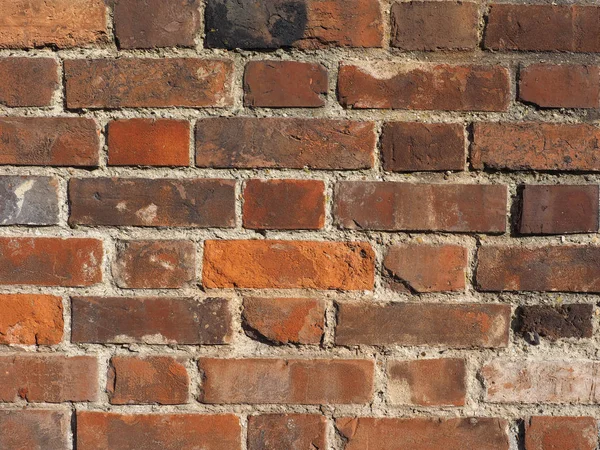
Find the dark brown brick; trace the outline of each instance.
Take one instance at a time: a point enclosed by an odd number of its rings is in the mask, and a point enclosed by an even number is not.
[[[594,233],[598,231],[599,225],[599,185],[527,185],[523,187],[522,198],[522,209],[520,221],[520,232],[524,234],[554,234],[577,233]]]
[[[100,297],[73,297],[72,302],[72,331],[71,340],[75,343],[112,343],[116,344],[135,343],[158,344],[182,344],[197,345],[228,344],[231,338],[231,315],[229,309],[229,303],[226,299],[210,298],[200,300],[189,298],[156,298],[138,297],[134,298]]]
[[[64,62],[66,98],[66,104],[69,109],[90,108],[161,107],[222,107],[229,106],[233,103],[232,89],[233,63],[227,60],[211,60],[191,58],[165,58],[159,59],[123,58],[122,59],[68,60]]]
[[[378,182],[342,181],[337,184],[335,194],[334,217],[340,227],[348,229],[377,230],[395,231],[399,230],[501,233],[506,230],[507,190],[506,186],[500,185],[434,184],[416,184],[397,182]]]
[[[593,314],[593,305],[589,304],[569,304],[554,307],[545,305],[540,305],[522,306],[517,310],[518,322],[518,332],[528,337],[528,333],[536,333],[540,336],[554,340],[562,338],[592,338],[593,326],[592,320]]]
[[[65,450],[69,448],[69,440],[68,436],[70,425],[70,413],[62,410],[0,410],[0,448],[8,450]]]
[[[8,58],[0,58],[0,103],[9,107],[38,107],[49,106],[55,91],[58,86],[58,64],[56,60],[49,58],[33,58],[12,57]]]
[[[58,203],[58,182],[57,178],[30,176],[0,176],[0,225],[53,225],[58,223],[59,208]]]
[[[598,427],[596,419],[592,417],[586,417],[534,416],[525,421],[525,450],[596,450],[598,443]]]
[[[384,125],[382,133],[381,145],[384,170],[395,172],[465,170],[465,136],[463,124],[403,122],[389,122]]]
[[[376,140],[374,123],[340,120],[276,118],[240,118],[215,118],[198,120],[196,127],[196,165],[200,167],[225,168],[298,168],[352,170],[372,167]]]
[[[248,417],[248,450],[273,450],[277,449],[296,450],[304,450],[308,449],[319,450],[326,448],[326,420],[324,416],[313,414],[265,414]]]
[[[73,225],[98,225],[160,227],[178,226],[183,227],[216,227],[229,228],[235,226],[235,181],[216,179],[156,179],[134,178],[125,179],[115,178],[88,178],[84,179],[71,179],[69,183],[69,199],[71,207],[69,221]]]

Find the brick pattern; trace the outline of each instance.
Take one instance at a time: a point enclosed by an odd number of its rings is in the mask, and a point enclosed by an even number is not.
[[[599,405],[600,184],[600,6],[593,1],[389,0],[0,0],[0,399],[0,449],[97,450],[278,450],[597,449]]]

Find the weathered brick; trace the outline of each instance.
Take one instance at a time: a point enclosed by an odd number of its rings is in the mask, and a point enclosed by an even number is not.
[[[75,343],[108,343],[121,344],[130,343],[198,345],[227,344],[231,338],[231,314],[229,310],[229,303],[226,299],[212,298],[201,300],[189,298],[155,298],[137,297],[133,298],[111,297],[73,297],[72,302],[72,328],[71,341]]]
[[[178,226],[183,227],[216,227],[229,228],[235,226],[235,181],[218,179],[192,179],[94,178],[78,179],[72,178],[69,183],[69,199],[71,207],[69,221],[73,225],[98,225],[160,227]]]
[[[244,102],[245,106],[262,107],[320,107],[325,105],[324,97],[328,90],[328,78],[327,69],[321,64],[292,61],[251,61],[246,66],[244,76]]]
[[[374,251],[367,242],[326,242],[270,240],[226,240],[220,241],[210,240],[204,242],[203,285],[207,288],[296,288],[354,290],[368,290],[374,287]]]
[[[285,118],[238,118],[214,118],[197,120],[196,129],[196,166],[201,167],[224,168],[292,168],[330,169],[347,170],[372,168],[376,141],[374,123],[368,121],[362,122],[342,120]]]
[[[576,292],[600,292],[600,247],[585,245],[552,245],[543,247],[483,246],[478,249],[478,265],[476,273],[476,287],[483,291],[553,291]]]
[[[599,66],[577,65],[534,64],[521,68],[519,76],[519,97],[521,101],[532,103],[541,107],[560,108],[598,108],[600,104],[600,70]]]
[[[338,316],[335,339],[336,345],[392,345],[415,346],[438,346],[462,348],[477,348],[506,347],[508,343],[511,311],[510,306],[498,304],[474,304],[394,303],[383,304],[377,303],[340,303],[338,305]]]
[[[491,4],[486,29],[484,43],[486,48],[499,50],[544,51],[593,52],[600,52],[600,9],[596,6],[577,5],[533,4]]]
[[[58,223],[59,208],[58,203],[58,182],[57,178],[26,176],[0,176],[0,225],[53,225]]]
[[[30,402],[42,402],[51,403],[96,401],[98,394],[98,362],[95,357],[87,356],[77,356],[71,357],[59,355],[43,355],[3,354],[0,358],[0,401],[7,402],[13,402],[20,398]]]
[[[383,160],[383,166],[386,171],[401,172],[424,171],[443,171],[452,170],[461,171],[465,169],[465,138],[464,127],[460,124],[437,123],[401,122],[387,122],[383,127],[381,142],[381,148]]]
[[[326,422],[325,417],[314,414],[265,414],[248,417],[248,437],[247,446],[248,450],[264,450],[273,449],[302,450],[311,449],[318,450],[326,448]]]
[[[509,450],[508,424],[505,420],[492,418],[356,418],[345,417],[336,420],[336,427],[346,439],[344,450],[363,450],[369,448],[380,450],[402,449],[421,450],[439,449],[450,450],[476,449],[481,450]]]
[[[56,60],[49,58],[35,58],[12,57],[8,58],[0,58],[0,103],[9,107],[37,107],[49,106],[55,91],[58,86],[58,64]]]
[[[589,124],[560,124],[528,122],[518,123],[477,123],[474,127],[474,143],[472,150],[471,162],[474,168],[479,169],[487,168],[493,169],[563,171],[600,171],[600,155],[598,151],[600,144],[600,128]]]
[[[540,336],[555,340],[561,338],[591,338],[593,334],[593,304],[568,304],[554,307],[545,305],[539,305],[523,306],[517,309],[518,322],[517,327],[518,332],[527,336],[530,333],[536,333]]]
[[[190,162],[189,150],[190,142],[190,125],[188,121],[164,119],[129,119],[110,122],[108,126],[108,165],[123,166],[139,165],[144,166],[188,166]]]
[[[441,2],[431,1],[396,2],[391,8],[392,32],[391,46],[407,50],[433,51],[443,49],[474,50],[478,44],[478,26],[479,18],[478,7],[477,3],[448,1]]]
[[[106,8],[103,0],[0,0],[0,8],[2,12],[0,19],[0,48],[29,48],[47,46],[55,46],[61,48],[88,46],[92,44],[105,42],[107,38],[107,19]]]
[[[510,95],[509,70],[501,66],[463,65],[452,65],[433,63],[400,63],[383,61],[364,63],[360,65],[342,64],[339,71],[338,88],[338,98],[344,108],[365,109],[373,108],[380,109],[440,110],[457,111],[506,111],[509,105]]]
[[[161,59],[121,58],[123,59],[69,60],[64,61],[66,98],[66,106],[71,109],[85,108],[164,107],[223,107],[233,105],[232,88],[233,64],[228,60],[210,60],[191,58],[167,58]]]
[[[576,449],[581,450],[596,450],[598,443],[598,428],[596,420],[592,417],[567,417],[553,416],[555,417],[534,416],[525,421],[525,446],[526,450],[568,450]]]
[[[183,0],[166,2],[162,0],[115,0],[114,7],[115,36],[121,49],[133,49],[137,48],[150,49],[157,47],[195,47],[195,39],[200,27],[199,0]]]
[[[202,378],[200,401],[207,403],[223,404],[238,403],[307,404],[340,404],[367,403],[372,400],[373,390],[374,364],[369,360],[318,359],[225,359],[201,358],[198,363]]]
[[[335,193],[334,216],[337,223],[341,228],[352,229],[395,231],[399,230],[497,233],[502,233],[506,230],[507,187],[503,185],[433,184],[415,184],[399,182],[381,182],[341,181],[336,186]]]
[[[243,325],[248,336],[266,339],[272,343],[283,344],[291,343],[298,344],[320,344],[323,337],[325,324],[325,305],[322,300],[307,298],[262,298],[253,297],[243,299]]]
[[[383,38],[382,16],[379,2],[366,2],[358,0],[245,0],[234,2],[223,0],[208,0],[206,10],[206,47],[215,48],[272,49],[290,47],[298,47],[304,49],[317,49],[331,46],[350,47],[381,47]]]
[[[525,185],[522,192],[522,208],[519,231],[523,234],[556,234],[597,232],[599,228],[599,185]]]
[[[190,241],[163,240],[151,241],[121,241],[118,246],[116,258],[112,270],[117,286],[124,288],[181,288],[193,281],[195,276],[195,244]]]
[[[77,449],[82,450],[114,450],[118,449],[173,450],[241,450],[241,429],[238,417],[232,414],[215,415],[183,413],[179,414],[126,414],[86,411],[77,411],[77,431],[76,435]]]
[[[2,237],[0,241],[0,285],[28,285],[73,287],[93,285],[102,281],[102,267],[103,249],[102,242],[96,239],[74,238],[67,239],[38,237],[34,238],[18,237]]]
[[[0,410],[0,448],[8,450],[65,450],[69,448],[68,432],[70,425],[70,412],[59,410],[30,410]]]
[[[63,333],[63,312],[62,299],[56,296],[36,294],[1,294],[0,299],[0,308],[2,312],[0,316],[0,344],[43,345],[52,345],[61,343]]]
[[[318,229],[323,228],[325,220],[325,186],[323,181],[317,180],[266,180],[254,179],[246,181],[244,191],[243,218],[243,224],[245,228],[256,229]]]
[[[510,403],[577,403],[584,404],[600,402],[600,391],[595,387],[600,381],[600,365],[597,361],[581,360],[513,360],[502,358],[493,360],[484,366],[482,372],[485,388],[485,400],[489,402]]]
[[[182,361],[168,356],[151,356],[142,358],[122,356],[111,357],[107,383],[107,388],[110,403],[119,405],[128,404],[150,404],[155,403],[163,405],[183,404],[188,402],[189,378],[187,371]]]
[[[94,167],[98,165],[99,159],[99,131],[94,120],[80,117],[5,117],[0,119],[0,164],[7,165],[71,166]]]
[[[422,293],[427,292],[454,291],[464,290],[467,261],[467,248],[455,245],[398,244],[391,247],[384,260],[384,268],[389,272],[392,283],[397,284],[396,288],[402,290],[411,290]]]

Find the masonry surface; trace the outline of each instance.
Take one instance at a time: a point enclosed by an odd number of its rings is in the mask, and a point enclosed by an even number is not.
[[[600,130],[600,5],[591,1],[231,0],[0,0],[0,450],[596,450],[600,415],[600,245],[599,240]]]

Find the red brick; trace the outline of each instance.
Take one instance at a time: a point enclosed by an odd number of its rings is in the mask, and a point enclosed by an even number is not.
[[[532,305],[522,306],[517,309],[517,324],[515,331],[524,335],[527,340],[530,334],[536,333],[540,336],[545,337],[552,341],[562,338],[591,338],[593,335],[593,321],[594,305],[590,304],[562,304],[555,307],[548,305]]]
[[[93,167],[98,165],[99,159],[99,131],[93,119],[74,117],[5,117],[0,119],[0,164],[17,165],[64,166],[72,166]]]
[[[585,245],[553,245],[542,247],[483,246],[478,249],[478,265],[476,273],[476,287],[483,291],[553,291],[576,292],[600,292],[600,247]]]
[[[433,51],[443,49],[473,50],[477,47],[479,40],[478,34],[479,20],[478,6],[476,3],[447,1],[442,2],[432,1],[412,1],[395,3],[391,8],[392,36],[391,46],[407,50]]]
[[[29,48],[47,46],[55,46],[61,48],[84,46],[107,41],[107,19],[106,8],[103,0],[1,0],[0,4],[2,11],[0,18],[0,48]]]
[[[383,61],[358,65],[343,64],[340,68],[338,83],[338,98],[344,108],[365,109],[398,109],[421,110],[475,111],[506,111],[509,105],[510,95],[509,70],[501,66],[454,65],[431,63],[399,63]]]
[[[465,167],[465,136],[463,124],[404,122],[387,122],[383,127],[381,146],[383,161],[383,166],[386,171],[401,172],[424,171],[445,171],[450,170],[463,171]]]
[[[510,306],[498,304],[447,304],[425,303],[390,303],[386,304],[369,302],[349,303],[339,302],[338,307],[338,316],[335,341],[337,345],[391,345],[414,346],[437,346],[463,348],[478,348],[506,347],[508,343],[511,312]]]
[[[596,66],[570,65],[533,64],[520,69],[519,80],[519,97],[521,101],[532,103],[541,107],[560,108],[598,108],[600,104],[600,68]]]
[[[45,345],[52,345],[61,343],[63,333],[63,312],[62,299],[56,296],[35,294],[1,294],[0,299],[0,308],[2,312],[0,316],[0,344]]]
[[[461,359],[422,359],[424,360],[400,361],[392,361],[388,363],[388,390],[391,403],[396,404],[428,406],[464,406],[466,397],[466,370],[465,361]]]
[[[474,142],[471,159],[472,166],[477,169],[487,168],[492,169],[563,171],[600,171],[600,156],[598,152],[600,137],[600,128],[589,124],[560,124],[529,122],[520,123],[477,123],[474,127]]]
[[[255,179],[246,181],[244,190],[243,223],[245,228],[254,229],[318,229],[323,228],[325,220],[325,186],[322,181],[312,180],[264,180]]]
[[[102,225],[156,227],[197,227],[204,228],[213,227],[230,228],[235,225],[235,181],[218,179],[184,179],[106,178],[91,178],[81,179],[71,178],[69,182],[69,199],[71,207],[69,221],[70,225]]]
[[[116,258],[112,270],[116,283],[119,287],[143,289],[154,288],[181,288],[193,281],[195,277],[195,246],[193,242],[189,241],[159,240],[160,241],[121,241],[118,246]]]
[[[30,402],[42,402],[51,403],[96,401],[98,396],[98,362],[95,357],[85,356],[77,356],[71,357],[59,355],[43,355],[3,354],[0,358],[0,401],[7,402],[13,402],[20,398]]]
[[[71,341],[75,343],[125,344],[130,343],[199,345],[226,344],[231,340],[231,316],[228,300],[219,298],[209,298],[202,300],[187,298],[159,298],[137,297],[133,298],[115,297],[73,297],[72,302],[72,330]]]
[[[70,426],[70,412],[59,410],[0,410],[0,448],[8,450],[65,450],[69,448],[69,441],[68,434]]]
[[[55,91],[58,86],[58,64],[56,60],[49,58],[30,58],[13,57],[9,58],[0,58],[0,103],[9,107],[22,107],[49,106]]]
[[[190,125],[188,121],[163,119],[130,119],[110,122],[108,126],[108,165],[123,166],[139,165],[144,166],[188,166],[190,162],[189,150],[190,142]]]
[[[199,0],[185,0],[166,2],[162,0],[116,0],[114,8],[115,36],[120,49],[133,49],[137,48],[150,49],[157,47],[194,47],[196,35],[200,27]]]
[[[161,107],[223,107],[233,105],[232,89],[233,63],[227,60],[210,60],[191,58],[165,58],[161,59],[121,58],[123,59],[69,60],[64,61],[66,100],[67,109],[87,108]]]
[[[543,51],[594,52],[600,51],[600,9],[596,6],[574,5],[545,5],[491,4],[489,13],[484,42],[486,48],[500,50]]]
[[[204,243],[203,286],[207,288],[297,288],[318,289],[363,290],[373,289],[374,281],[374,251],[367,242],[327,242],[264,240],[229,240],[219,241],[209,240]]]
[[[383,30],[381,6],[376,2],[357,0],[302,0],[291,2],[283,0],[263,0],[253,1],[251,9],[244,2],[232,2],[225,0],[209,0],[206,7],[206,47],[213,48],[273,49],[292,46],[304,49],[318,49],[332,46],[347,47],[382,47]]]
[[[251,61],[246,66],[244,76],[244,102],[245,106],[262,107],[320,107],[325,105],[325,99],[328,89],[328,78],[327,69],[321,64],[292,61]]]
[[[197,120],[196,129],[196,165],[200,167],[223,168],[293,168],[330,169],[347,170],[372,168],[376,142],[374,122],[362,122],[342,120],[285,118],[213,118]]]
[[[107,384],[107,388],[110,403],[119,405],[130,404],[150,404],[154,403],[165,405],[183,404],[188,402],[189,379],[187,371],[182,361],[166,356],[151,356],[142,358],[122,356],[116,356],[111,358]]]
[[[326,417],[313,414],[269,414],[265,415],[249,416],[248,421],[248,450],[267,450],[271,449],[304,450],[309,449],[320,450],[326,448]]]
[[[372,400],[373,390],[374,362],[367,360],[316,359],[311,360],[295,359],[224,359],[200,358],[199,364],[202,380],[200,400],[204,403],[226,404],[235,403],[311,404],[340,404],[367,403]]]
[[[366,449],[381,450],[403,449],[418,450],[431,450],[435,449],[454,450],[472,449],[483,450],[509,450],[508,424],[505,420],[492,418],[405,418],[401,419],[391,418],[348,418],[341,418],[336,421],[336,426],[347,441],[343,450],[362,450]]]
[[[486,388],[485,400],[489,402],[510,403],[570,403],[591,404],[600,402],[600,393],[596,387],[600,380],[599,370],[600,365],[597,361],[581,360],[512,360],[501,358],[491,361],[483,367],[482,374]]]
[[[336,184],[334,211],[335,220],[341,228],[351,229],[395,231],[401,230],[416,231],[433,231],[503,233],[506,229],[507,195],[507,187],[503,185],[433,184],[416,184],[397,182],[377,182],[343,181]]]
[[[464,247],[453,245],[441,245],[402,244],[391,246],[384,260],[384,268],[389,272],[392,282],[399,284],[398,288],[411,290],[421,293],[447,291],[459,291],[465,289],[465,280],[467,261],[467,251]]]
[[[28,285],[73,287],[90,286],[102,281],[102,271],[103,247],[101,241],[94,239],[75,239],[47,238],[5,237],[0,239],[0,285]]]
[[[309,298],[259,298],[254,297],[243,299],[243,324],[248,335],[265,339],[273,343],[282,344],[292,343],[297,344],[320,344],[323,337],[325,324],[325,303],[321,300]]]
[[[583,450],[596,450],[598,443],[598,428],[596,420],[592,417],[554,417],[534,416],[525,421],[525,446],[526,450],[570,450],[574,449]]]
[[[523,188],[522,199],[522,210],[520,220],[520,233],[525,234],[553,234],[597,232],[599,227],[599,185],[527,185]]]
[[[173,450],[241,450],[241,429],[238,417],[232,414],[215,415],[201,414],[126,414],[86,411],[78,411],[76,441],[78,450],[114,450],[118,449]]]

